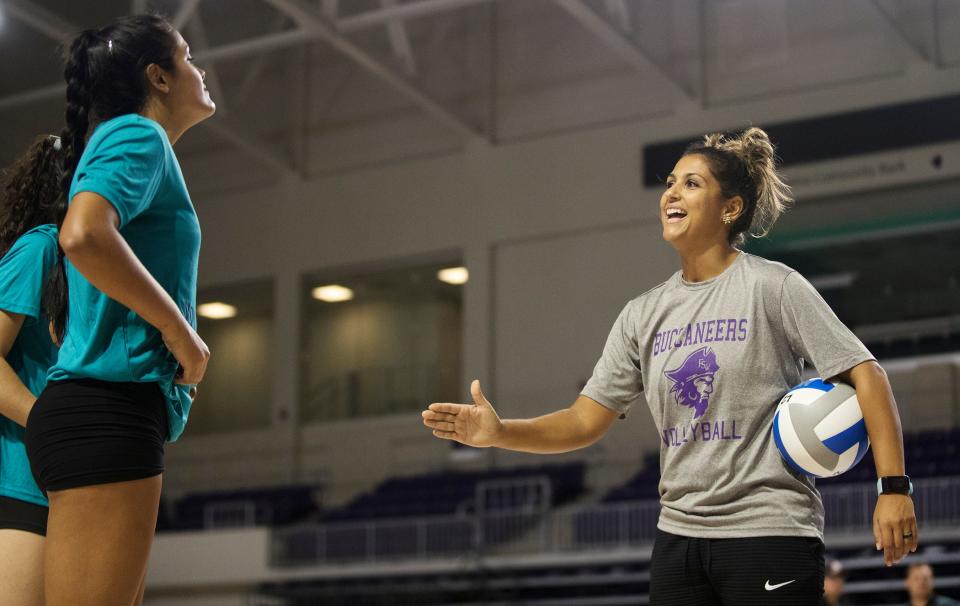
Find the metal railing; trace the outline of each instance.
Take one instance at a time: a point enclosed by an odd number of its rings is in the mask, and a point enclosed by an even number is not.
[[[473,507],[470,514],[332,523],[288,528],[274,533],[273,561],[276,566],[289,566],[355,562],[384,562],[400,560],[462,557],[479,555],[566,552],[633,547],[652,544],[660,511],[659,503],[654,500],[592,505],[568,510],[544,510],[537,495],[543,480],[531,478],[527,489],[520,489],[514,480],[508,489],[535,496],[534,501],[521,501],[518,507],[496,508]],[[870,531],[876,496],[875,485],[867,483],[825,487],[822,491],[828,529],[833,533]],[[915,506],[921,526],[960,527],[960,476],[916,480]]]
[[[840,532],[847,531],[856,532],[872,528],[872,518],[877,498],[876,484],[872,483],[849,484],[820,489],[825,509],[825,524],[827,529]],[[960,527],[960,476],[914,480],[915,493],[913,497],[917,518],[920,525],[930,524],[941,527]]]

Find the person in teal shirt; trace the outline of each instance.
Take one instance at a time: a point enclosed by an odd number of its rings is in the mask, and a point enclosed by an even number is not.
[[[25,443],[35,479],[49,497],[49,520],[44,575],[45,595],[48,605],[141,604],[162,485],[164,444],[184,431],[194,388],[203,377],[210,352],[195,330],[195,299],[200,240],[199,224],[172,147],[187,129],[212,115],[216,110],[182,35],[159,16],[138,15],[122,18],[102,28],[82,32],[69,46],[64,74],[67,84],[66,128],[62,135],[65,153],[64,210],[59,216],[59,242],[65,256],[54,279],[66,284],[67,298],[50,311],[54,332],[62,341],[61,351],[26,425]]]
[[[24,444],[24,428],[30,411],[46,383],[46,375],[57,354],[44,309],[44,289],[47,278],[57,261],[58,249],[55,209],[62,192],[59,188],[61,146],[59,137],[45,135],[37,138],[24,155],[2,174],[0,185],[0,509],[0,561],[4,562],[0,576],[0,595],[5,603],[29,606],[44,604],[42,578],[47,515],[47,499],[33,478]]]
[[[126,114],[102,123],[96,127],[74,174],[69,196],[72,201],[80,193],[94,193],[109,201],[118,218],[119,233],[144,267],[171,297],[192,328],[196,329],[195,299],[200,240],[200,227],[175,155],[166,133],[159,123],[137,114]],[[114,382],[158,383],[165,400],[169,441],[177,440],[184,428],[191,403],[186,387],[175,384],[178,362],[164,344],[160,332],[139,315],[98,289],[67,258],[65,265],[69,296],[67,312],[68,320],[59,357],[47,376],[50,381],[90,378]]]

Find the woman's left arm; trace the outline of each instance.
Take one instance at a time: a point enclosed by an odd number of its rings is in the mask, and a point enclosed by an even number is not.
[[[839,375],[840,379],[854,386],[872,446],[876,470],[878,477],[906,475],[904,458],[902,433],[897,406],[886,373],[878,363],[871,360],[860,364]],[[873,531],[877,550],[883,549],[885,565],[890,566],[898,562],[910,552],[915,552],[918,544],[918,531],[913,502],[909,495],[895,494],[883,494],[878,497],[873,519]]]
[[[0,309],[0,414],[10,419],[22,427],[26,425],[27,418],[36,398],[22,382],[6,358],[14,344],[24,322],[25,316]]]

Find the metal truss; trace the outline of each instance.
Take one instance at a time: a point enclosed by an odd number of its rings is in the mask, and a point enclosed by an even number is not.
[[[408,20],[496,1],[488,0],[379,0],[378,8],[344,16],[340,0],[261,0],[277,12],[277,21],[265,28],[266,33],[215,47],[208,47],[200,12],[201,0],[180,0],[171,24],[186,31],[194,47],[194,56],[207,68],[209,85],[221,108],[221,115],[210,123],[211,130],[275,170],[292,173],[291,161],[272,151],[252,136],[223,121],[224,97],[215,64],[228,59],[251,57],[250,67],[239,87],[239,103],[250,94],[266,67],[265,55],[269,51],[299,46],[313,42],[324,42],[369,74],[385,83],[426,113],[467,141],[489,141],[480,130],[467,122],[426,91],[418,82],[419,68],[406,24]],[[631,0],[603,0],[596,11],[584,0],[552,0],[641,75],[659,79],[682,100],[696,100],[698,95],[666,66],[635,43],[634,37],[641,24],[634,23],[629,9]],[[28,0],[2,0],[8,16],[59,43],[69,39],[79,28]],[[928,63],[932,61],[923,48],[907,37],[900,22],[881,0],[871,0],[867,3],[878,14],[885,28],[914,59]],[[385,64],[349,39],[346,35],[372,28],[384,28],[397,69]],[[53,84],[0,97],[0,111],[60,97],[65,93],[63,84]],[[131,12],[147,11],[148,0],[131,0]]]

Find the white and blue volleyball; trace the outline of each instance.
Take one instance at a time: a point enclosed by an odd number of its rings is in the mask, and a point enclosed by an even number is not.
[[[826,382],[818,377],[804,382],[791,389],[780,401],[773,422],[773,437],[776,445],[787,464],[794,469],[804,474],[822,478],[831,477],[844,473],[858,463],[864,456],[869,448],[869,440],[861,409],[853,387],[841,382]]]

